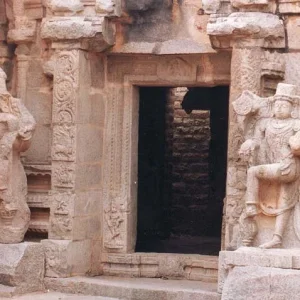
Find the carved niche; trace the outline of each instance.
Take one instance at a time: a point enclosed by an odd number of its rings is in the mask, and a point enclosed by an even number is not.
[[[105,229],[107,233],[106,232],[104,243],[104,247],[108,249],[121,249],[125,246],[123,234],[124,234],[124,226],[121,225],[125,222],[126,217],[125,217],[129,210],[122,202],[120,198],[118,198],[115,200],[110,202],[110,207],[104,210]]]

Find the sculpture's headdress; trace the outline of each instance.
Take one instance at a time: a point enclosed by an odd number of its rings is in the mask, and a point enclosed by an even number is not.
[[[279,83],[277,87],[277,88],[276,92],[274,96],[274,100],[280,100],[287,101],[293,104],[300,104],[300,97],[298,96],[297,95],[297,86],[291,84]]]

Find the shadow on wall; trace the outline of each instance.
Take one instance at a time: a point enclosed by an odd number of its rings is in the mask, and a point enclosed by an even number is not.
[[[177,20],[181,19],[180,5],[183,0],[138,0],[140,1],[132,0],[126,0],[126,7],[134,22],[128,28],[128,41],[159,42],[166,41],[172,39],[177,35],[180,22]]]

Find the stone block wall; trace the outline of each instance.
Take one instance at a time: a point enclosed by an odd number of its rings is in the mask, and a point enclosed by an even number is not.
[[[184,96],[187,92],[187,88],[175,88],[170,90],[167,106],[168,110],[166,118],[166,137],[167,143],[166,160],[168,164],[169,177],[171,182],[171,199],[170,218],[172,235],[183,235],[200,236],[206,234],[206,226],[205,211],[207,210],[210,193],[209,154],[210,136],[210,114],[209,110],[194,110],[189,115],[184,111],[181,106]]]

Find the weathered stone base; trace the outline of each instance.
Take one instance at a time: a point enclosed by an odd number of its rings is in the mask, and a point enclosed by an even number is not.
[[[249,248],[243,247],[233,252],[227,251],[221,251],[219,259],[219,292],[222,293],[222,300],[256,300],[267,299],[282,300],[299,299],[300,291],[300,250],[292,249],[269,249]]]
[[[153,253],[141,253],[123,254],[103,253],[101,258],[103,269],[103,274],[111,276],[139,277],[156,278],[179,279],[184,279],[211,282],[217,282],[218,274],[218,257],[216,256],[179,254]]]
[[[44,254],[44,249],[42,245],[37,243],[22,243],[18,244],[0,244],[0,297],[11,297],[12,295],[28,293],[44,290],[44,268],[45,270],[44,261],[45,261]]]
[[[109,277],[94,277],[92,278],[78,277],[64,279],[60,278],[45,278],[45,284],[47,289],[58,292],[97,296],[117,298],[124,300],[156,300],[160,299],[169,300],[182,300],[186,299],[193,300],[220,300],[221,296],[217,293],[216,284],[214,283],[206,283],[197,281],[177,280],[150,279],[148,278],[131,278]]]
[[[81,241],[61,240],[51,240],[42,240],[41,242],[45,249],[46,264],[46,268],[45,277],[56,277],[61,278],[80,275],[84,275],[90,271],[91,265],[90,259],[91,247],[91,242],[88,240]]]

